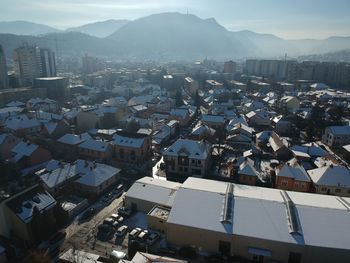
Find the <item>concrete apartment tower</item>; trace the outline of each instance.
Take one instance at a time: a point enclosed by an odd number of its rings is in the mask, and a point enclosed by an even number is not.
[[[7,70],[6,59],[4,51],[1,45],[0,46],[0,89],[5,89],[9,88],[8,78],[7,74]]]

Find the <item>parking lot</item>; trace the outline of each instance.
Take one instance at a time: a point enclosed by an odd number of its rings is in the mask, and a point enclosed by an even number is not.
[[[128,218],[124,217],[123,221],[115,224],[114,228],[111,224],[106,233],[98,230],[104,223],[105,219],[111,217],[111,215],[118,213],[118,208],[122,206],[123,195],[114,200],[107,206],[103,207],[104,203],[103,198],[98,202],[91,206],[96,209],[97,213],[84,221],[81,220],[83,213],[78,216],[66,230],[67,236],[65,241],[60,251],[64,251],[72,247],[78,249],[104,256],[108,256],[113,250],[122,251],[127,253],[130,233],[134,228],[138,228],[142,230],[147,230],[147,215],[139,212],[133,214]],[[158,250],[161,242],[162,238],[157,238],[156,242],[147,245],[146,237],[153,232],[149,230],[149,231],[143,240],[140,240],[138,236],[140,232],[136,234],[135,239],[141,245],[146,246],[146,249],[152,251]],[[127,226],[127,231],[121,235],[116,235],[117,229],[124,225]]]

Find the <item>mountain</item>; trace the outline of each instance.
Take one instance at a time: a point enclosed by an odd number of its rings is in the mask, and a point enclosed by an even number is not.
[[[33,35],[33,36],[50,33],[57,32],[59,32],[59,30],[49,26],[25,21],[12,21],[10,22],[0,22],[0,33],[6,33],[18,35]]]
[[[235,56],[242,52],[247,53],[243,43],[231,41],[230,32],[217,23],[215,19],[201,19],[194,15],[189,15],[177,13],[162,13],[141,18],[130,22],[106,38],[114,42],[118,48],[122,50],[124,55],[131,57],[156,58],[160,59],[164,58],[173,59],[197,59],[205,57],[225,58]]]
[[[50,48],[55,51],[57,46],[57,52],[59,56],[72,57],[77,56],[81,56],[86,53],[92,54],[98,56],[112,56],[114,53],[115,47],[113,43],[100,38],[95,37],[85,34],[77,32],[64,32],[62,33],[56,33],[48,34],[44,36],[21,36],[10,34],[0,34],[0,43],[3,47],[7,58],[11,60],[13,50],[18,47],[24,43],[31,45],[36,45],[42,47],[46,47]]]
[[[332,52],[321,54],[316,54],[301,56],[297,59],[301,60],[316,61],[336,62],[350,62],[350,49],[345,49],[347,50],[342,50],[334,52]]]
[[[87,24],[77,27],[68,28],[66,31],[72,31],[84,33],[93,36],[102,38],[106,37],[110,35],[125,25],[130,21],[128,20],[114,20],[113,19],[109,20]]]
[[[194,15],[175,13],[162,13],[141,18],[133,21],[115,20],[94,23],[75,28],[71,28],[67,31],[37,36],[19,36],[11,34],[0,34],[0,42],[10,58],[13,49],[25,42],[39,45],[48,46],[55,50],[57,42],[58,55],[64,56],[81,55],[86,52],[93,55],[115,57],[119,59],[129,59],[142,60],[147,59],[170,60],[191,60],[202,59],[206,57],[216,59],[235,59],[252,57],[261,58],[281,58],[286,54],[290,57],[296,57],[311,54],[320,54],[339,51],[350,47],[350,37],[334,37],[318,40],[312,39],[290,40],[283,39],[271,34],[263,34],[245,30],[236,32],[229,31],[212,18],[202,19]],[[80,30],[86,33],[75,32]]]

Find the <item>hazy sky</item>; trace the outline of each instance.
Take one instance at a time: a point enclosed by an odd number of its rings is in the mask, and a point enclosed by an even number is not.
[[[165,12],[178,12],[195,14],[202,18],[214,17],[221,24],[232,31],[245,30],[251,30],[262,33],[272,33],[284,38],[292,39],[303,38],[323,38],[335,35],[350,36],[350,0],[179,0],[175,1],[159,0],[53,0],[0,0],[0,20],[4,21],[23,20],[46,24],[61,29],[86,23],[111,19],[134,19],[151,14]]]

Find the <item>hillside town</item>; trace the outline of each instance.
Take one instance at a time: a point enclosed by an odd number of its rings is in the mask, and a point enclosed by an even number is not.
[[[0,72],[3,87],[0,91],[0,156],[1,160],[0,193],[0,262],[36,262],[35,257],[48,258],[48,262],[150,262],[350,262],[350,94],[349,89],[350,65],[345,63],[312,63],[283,60],[218,61],[206,59],[200,61],[159,63],[147,62],[114,63],[87,54],[81,58],[81,69],[75,73],[69,72],[70,64],[57,68],[54,51],[36,46],[24,45],[14,51],[14,72]],[[0,62],[6,63],[5,56],[0,48]]]

